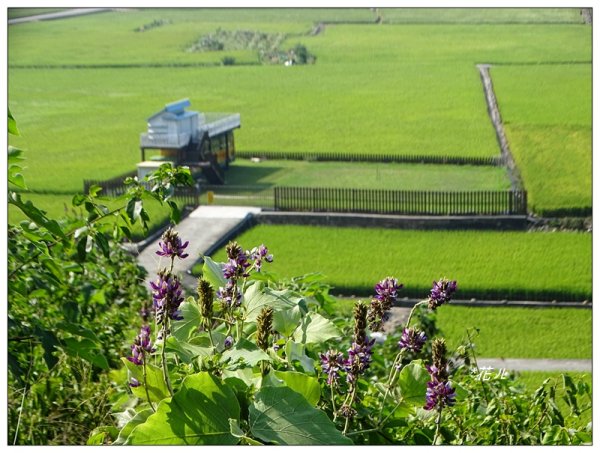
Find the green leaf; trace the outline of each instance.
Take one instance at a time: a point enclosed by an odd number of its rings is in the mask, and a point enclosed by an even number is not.
[[[66,236],[58,224],[55,220],[50,220],[46,217],[46,213],[37,208],[31,201],[23,202],[19,194],[11,192],[8,198],[8,202],[16,206],[28,217],[39,226],[45,228],[54,235],[62,239],[66,239]]]
[[[203,257],[204,262],[202,270],[203,278],[209,282],[216,292],[220,287],[225,287],[227,282],[223,275],[223,271],[220,263],[217,263],[207,256]]]
[[[250,430],[252,434],[263,441],[280,445],[348,445],[352,444],[351,440],[341,434],[333,423],[323,411],[315,408],[300,394],[287,387],[262,387],[255,397],[255,401],[249,406],[249,416]]]
[[[172,335],[177,338],[178,341],[185,342],[189,340],[190,336],[193,332],[197,332],[198,327],[200,326],[201,318],[201,314],[197,304],[192,298],[189,298],[181,304],[179,310],[184,320],[173,321],[172,326]]]
[[[315,372],[313,359],[312,359],[305,354],[305,344],[296,343],[291,340],[286,343],[286,356],[289,363],[291,364],[296,361],[298,361],[303,369],[307,372],[313,374]]]
[[[67,338],[63,340],[65,345],[65,351],[70,355],[79,357],[102,369],[109,369],[108,359],[99,351],[97,343],[85,338],[80,341],[74,338]]]
[[[143,201],[139,199],[131,198],[127,204],[126,208],[126,212],[131,223],[134,224],[140,217],[141,213],[143,209]]]
[[[425,396],[427,388],[427,384],[430,380],[430,376],[421,360],[417,360],[411,362],[402,369],[399,374],[398,383],[403,401],[416,406],[423,406],[425,402]]]
[[[139,412],[126,423],[123,427],[119,433],[117,438],[113,444],[114,445],[124,445],[127,440],[128,436],[130,435],[134,428],[146,421],[148,417],[154,413],[152,409],[146,409]]]
[[[254,282],[246,291],[244,295],[244,303],[246,310],[246,321],[251,322],[255,322],[262,309],[267,306],[272,308],[276,312],[280,310],[286,310],[296,306],[296,302],[292,300],[293,294],[290,290],[276,291],[269,288],[264,288],[260,282]]]
[[[96,335],[93,331],[82,326],[78,324],[63,322],[59,322],[56,327],[60,330],[67,332],[71,334],[86,338],[94,342],[98,342],[99,341]]]
[[[146,364],[146,381],[148,388],[148,393],[153,403],[156,403],[170,396],[170,394],[165,383],[162,369],[151,364]],[[120,358],[130,373],[131,377],[135,378],[140,384],[140,386],[131,388],[133,394],[139,398],[145,401],[147,400],[146,392],[144,386],[143,366],[134,364],[125,358]]]
[[[273,317],[273,329],[286,337],[291,336],[297,328],[304,312],[299,304],[287,310],[279,310],[274,312]]]
[[[244,441],[250,445],[263,445],[263,444],[251,438],[247,437],[243,431],[240,427],[238,421],[233,419],[229,419],[230,429],[231,434],[236,437]]]
[[[85,203],[87,201],[87,197],[85,195],[81,194],[77,194],[73,196],[72,201],[72,205],[76,207],[78,207]]]
[[[274,371],[271,373],[283,381],[287,387],[302,395],[312,406],[316,406],[320,400],[321,390],[319,382],[317,378],[295,371]]]
[[[108,258],[110,254],[110,250],[109,243],[106,237],[103,233],[99,232],[97,232],[94,237],[97,244],[103,255],[107,258]]]
[[[230,349],[224,352],[221,359],[221,362],[231,361],[232,364],[241,360],[251,366],[255,366],[258,362],[265,361],[271,362],[270,356],[260,349],[253,343],[242,338]]]
[[[179,223],[181,219],[181,212],[178,207],[175,201],[169,200],[167,202],[170,208],[170,220],[175,224]]]
[[[10,108],[8,108],[8,133],[12,135],[19,136],[21,135],[17,127],[17,123],[10,110]]]
[[[176,352],[179,358],[185,363],[190,363],[197,357],[207,357],[211,355],[213,351],[213,347],[205,347],[192,344],[185,342],[181,342],[173,336],[170,336],[167,340],[166,345],[167,349]]]
[[[295,340],[305,344],[319,343],[324,342],[330,339],[340,337],[341,333],[337,327],[328,319],[317,313],[311,312],[306,315],[303,319],[300,331],[300,333],[295,335]]]
[[[202,372],[185,378],[179,391],[170,399],[164,400],[158,405],[156,413],[152,415],[143,423],[135,427],[127,439],[126,445],[236,445],[240,440],[231,434],[229,419],[240,420],[240,407],[234,392],[228,387],[206,372]]]
[[[118,432],[116,428],[112,426],[101,426],[96,428],[91,432],[89,437],[85,445],[104,445],[107,438],[112,439],[116,437]]]

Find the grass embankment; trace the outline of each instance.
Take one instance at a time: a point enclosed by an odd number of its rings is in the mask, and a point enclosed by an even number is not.
[[[551,232],[431,231],[412,231],[402,230],[260,225],[238,236],[237,241],[248,249],[264,242],[275,256],[275,262],[268,268],[277,274],[287,277],[297,276],[313,272],[322,272],[327,278],[327,282],[348,294],[368,295],[372,293],[374,284],[387,275],[395,275],[404,285],[401,296],[426,297],[432,281],[444,276],[457,280],[459,287],[458,298],[500,299],[575,300],[591,299],[592,267],[591,235],[582,233]],[[217,262],[225,259],[224,249],[214,255]]]
[[[591,213],[592,201],[592,77],[591,64],[553,66],[494,66],[491,73],[510,146],[529,194],[529,202],[534,211],[545,216]]]

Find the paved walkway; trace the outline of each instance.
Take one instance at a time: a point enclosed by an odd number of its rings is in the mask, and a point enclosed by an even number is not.
[[[63,11],[16,18],[8,20],[8,25],[12,25],[22,23],[45,20],[52,20],[65,18],[101,12],[111,11],[114,8],[73,8]]]
[[[195,288],[197,283],[195,278],[190,275],[191,269],[200,257],[209,254],[216,244],[220,243],[234,231],[242,226],[252,215],[260,212],[261,208],[247,207],[201,206],[178,224],[175,228],[183,242],[189,241],[189,245],[186,250],[190,257],[182,260],[176,258],[174,266],[174,273],[181,276],[183,285],[188,288]],[[157,270],[161,267],[165,267],[170,263],[164,258],[159,257],[156,253],[159,248],[160,237],[148,244],[138,256],[138,261],[148,272],[148,280],[154,280]]]

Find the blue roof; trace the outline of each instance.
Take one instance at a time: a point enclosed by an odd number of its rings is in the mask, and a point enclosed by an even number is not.
[[[187,98],[174,102],[165,105],[165,111],[179,115],[180,114],[184,113],[185,108],[190,106],[191,102]]]

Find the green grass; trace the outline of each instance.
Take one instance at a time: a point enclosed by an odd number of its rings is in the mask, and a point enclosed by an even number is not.
[[[449,305],[438,308],[437,323],[448,343],[450,348],[454,348],[467,338],[467,329],[477,328],[481,330],[474,340],[478,357],[576,359],[592,359],[592,310],[575,308],[542,308],[500,307],[502,308],[455,306]]]
[[[248,249],[264,242],[275,256],[275,261],[269,268],[280,276],[291,277],[313,272],[322,272],[332,286],[363,296],[371,294],[375,283],[388,275],[396,276],[405,286],[400,295],[414,297],[426,297],[432,281],[444,276],[457,280],[459,288],[458,298],[537,299],[563,299],[582,300],[591,298],[592,258],[591,235],[582,233],[551,232],[417,231],[382,229],[336,228],[300,226],[276,226],[260,225],[238,236],[237,241]],[[224,249],[214,255],[219,262],[225,259]]]
[[[592,196],[592,95],[591,65],[572,65],[568,66],[521,66],[492,68],[492,76],[510,146],[529,194],[529,202],[534,211],[546,215],[575,208],[581,210],[587,209],[591,216]]]
[[[388,8],[379,9],[385,23],[453,23],[457,24],[472,23],[571,23],[577,24],[581,23],[580,8]]]
[[[318,57],[318,64],[332,64],[353,63],[357,65],[378,65],[384,62],[400,64],[418,63],[464,65],[470,69],[477,63],[546,63],[553,62],[592,61],[591,27],[580,25],[496,25],[492,24],[450,25],[407,24],[403,25],[343,25],[328,27],[324,33],[304,42]],[[407,86],[401,77],[396,82],[402,86]]]
[[[506,190],[511,188],[504,168],[492,167],[404,164],[378,163],[353,163],[349,165],[337,162],[317,162],[274,160],[268,160],[255,163],[245,159],[238,159],[230,167],[226,174],[227,183],[233,185],[291,186],[312,187],[325,187],[406,190],[438,190],[442,191],[477,190]]]
[[[150,8],[83,16],[65,21],[50,21],[9,27],[9,40],[12,51],[9,56],[9,63],[30,65],[92,64],[179,63],[219,63],[224,55],[234,56],[237,62],[257,62],[256,53],[248,51],[236,52],[229,51],[192,53],[186,52],[186,48],[205,34],[214,32],[217,28],[289,33],[294,40],[304,41],[316,22],[323,20],[373,20],[373,14],[367,9],[237,9],[202,8],[154,9]],[[168,23],[144,32],[135,32],[136,29],[155,20],[162,20]]]

